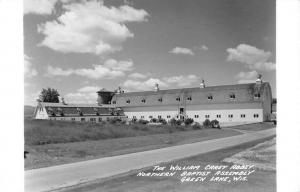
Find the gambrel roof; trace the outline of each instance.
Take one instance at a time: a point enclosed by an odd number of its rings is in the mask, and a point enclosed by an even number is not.
[[[130,92],[117,94],[114,95],[111,103],[119,107],[134,107],[162,105],[179,105],[183,104],[187,105],[200,104],[213,104],[236,103],[240,103],[263,102],[267,98],[272,100],[271,89],[269,83],[265,82],[261,83],[257,83],[239,84],[231,85],[211,86],[203,88],[198,87],[194,88],[170,89],[166,90],[152,91]]]

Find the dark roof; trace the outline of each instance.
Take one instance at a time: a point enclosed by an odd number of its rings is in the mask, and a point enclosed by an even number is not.
[[[94,116],[113,115],[115,116],[120,115],[124,115],[123,111],[110,105],[102,105],[100,106],[96,104],[66,104],[68,105],[61,103],[52,103],[40,102],[37,106],[45,107],[46,111],[49,116]]]
[[[249,102],[254,101],[254,94],[258,93],[262,96],[266,88],[270,88],[269,83],[265,82],[261,84],[254,83],[242,84],[229,85],[213,86],[202,88],[199,87],[191,88],[173,89],[154,91],[128,92],[114,95],[111,101],[116,101],[116,106],[124,107],[129,106],[134,106],[167,105],[175,105],[179,103],[198,104],[217,103],[221,103],[232,102],[232,99],[230,99],[230,94],[234,94],[236,96],[234,101],[239,102]],[[209,95],[213,96],[212,100],[207,99]],[[186,101],[188,97],[192,97],[190,101]],[[144,98],[147,102],[141,102]],[[180,96],[180,101],[176,100]],[[161,99],[163,100],[162,102],[157,100]],[[128,100],[130,100],[130,104],[127,103]]]

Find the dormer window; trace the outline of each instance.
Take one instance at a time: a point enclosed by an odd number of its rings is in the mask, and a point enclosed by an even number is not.
[[[189,95],[187,98],[188,101],[191,101],[192,99],[191,95],[190,97]]]
[[[254,98],[258,98],[256,99],[260,98],[261,94],[260,96],[260,93],[256,93],[255,95],[254,93]]]
[[[234,93],[230,93],[229,98],[231,99],[235,99],[236,97]]]
[[[162,102],[162,98],[159,98],[158,101],[161,102]]]
[[[130,104],[130,100],[129,99],[125,101],[127,102],[125,103]]]
[[[213,100],[213,96],[212,95],[208,95],[207,98],[209,100]]]
[[[83,116],[83,114],[80,108],[77,108],[77,111],[80,116]]]
[[[147,101],[144,99],[142,99],[141,102],[144,103]]]
[[[177,96],[176,101],[180,101],[180,97],[178,97]]]

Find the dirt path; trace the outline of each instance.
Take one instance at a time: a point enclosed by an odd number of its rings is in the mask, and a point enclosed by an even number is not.
[[[31,192],[40,191],[49,191],[61,188],[91,181],[127,172],[132,170],[150,166],[160,163],[188,157],[221,149],[264,138],[272,136],[276,134],[276,128],[271,129],[229,137],[182,145],[147,151],[142,152],[110,157],[87,161],[44,168],[26,171],[25,172],[25,190]]]

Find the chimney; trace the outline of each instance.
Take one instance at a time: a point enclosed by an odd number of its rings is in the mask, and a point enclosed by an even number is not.
[[[62,96],[61,101],[63,105],[67,105],[67,104],[64,99],[64,96],[63,98]]]
[[[159,84],[157,83],[155,83],[155,90],[156,92],[159,91]]]
[[[120,86],[119,86],[117,90],[116,89],[116,94],[119,94],[124,93],[124,92]]]
[[[204,79],[202,79],[200,84],[200,88],[205,88],[205,84]]]
[[[261,84],[262,82],[262,76],[263,75],[259,74],[257,76],[256,84]]]

